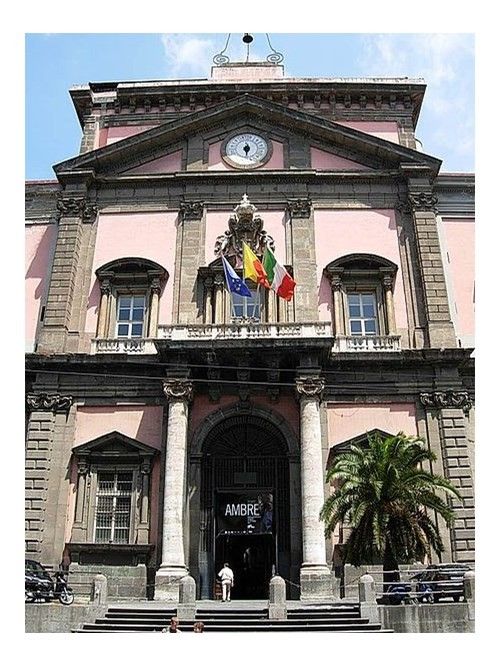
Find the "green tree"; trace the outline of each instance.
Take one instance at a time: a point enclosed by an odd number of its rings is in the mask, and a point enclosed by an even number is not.
[[[384,573],[384,591],[389,581],[399,580],[399,563],[421,560],[433,550],[439,555],[445,549],[435,519],[435,513],[443,517],[448,527],[453,523],[454,513],[440,493],[461,498],[458,492],[448,480],[423,469],[422,464],[437,458],[425,446],[423,440],[400,433],[395,436],[383,437],[379,434],[368,434],[368,446],[352,446],[348,452],[339,454],[327,472],[327,481],[335,481],[337,487],[324,504],[319,517],[325,522],[325,533],[328,537],[338,524],[345,523],[351,527],[351,532],[345,545],[344,561],[356,566],[382,561]]]

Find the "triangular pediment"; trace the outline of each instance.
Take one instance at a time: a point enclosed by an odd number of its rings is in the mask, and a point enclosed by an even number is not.
[[[76,456],[86,458],[112,459],[135,458],[151,458],[157,454],[157,450],[148,445],[117,431],[112,431],[85,443],[74,447],[73,452]]]
[[[374,437],[379,437],[383,439],[390,437],[394,437],[394,435],[377,428],[375,428],[368,431],[331,446],[328,457],[327,464],[327,468],[331,467],[337,454],[348,452],[353,446],[362,447],[367,447],[370,439]]]
[[[424,168],[437,175],[441,161],[435,158],[389,141],[317,116],[245,94],[238,98],[215,105],[202,111],[196,111],[148,130],[60,163],[53,167],[58,178],[79,173],[93,174],[94,179],[100,175],[121,174],[128,177],[177,172],[182,170],[182,152],[187,140],[196,136],[209,142],[214,137],[227,135],[228,129],[249,128],[275,134],[284,142],[293,137],[310,142],[312,155],[329,171],[339,171],[398,170],[402,164]],[[304,168],[316,169],[313,165]]]

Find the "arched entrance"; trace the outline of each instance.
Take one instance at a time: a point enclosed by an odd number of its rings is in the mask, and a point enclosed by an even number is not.
[[[225,562],[229,562],[235,573],[234,599],[267,599],[269,581],[275,571],[285,578],[290,579],[290,464],[289,447],[281,429],[262,415],[247,413],[229,416],[213,426],[204,439],[201,454],[200,525],[199,561],[200,591],[202,598],[212,598],[214,594],[215,576]]]

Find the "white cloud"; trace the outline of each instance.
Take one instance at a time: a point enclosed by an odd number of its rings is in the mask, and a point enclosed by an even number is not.
[[[174,33],[175,34],[162,34],[161,39],[166,58],[168,70],[167,73],[169,77],[190,76],[201,76],[206,77],[209,75],[212,59],[217,51],[215,44],[212,40],[201,38],[195,35]]]
[[[456,169],[460,159],[468,154],[471,166],[473,159],[474,108],[474,37],[470,34],[385,34],[367,35],[363,37],[359,61],[363,74],[367,76],[399,76],[420,77],[425,80],[427,87],[417,133],[424,143],[424,150],[444,159],[444,169]]]

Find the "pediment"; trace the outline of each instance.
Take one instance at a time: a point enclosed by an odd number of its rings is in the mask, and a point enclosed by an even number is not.
[[[135,459],[151,458],[157,454],[157,450],[148,445],[117,431],[113,431],[80,445],[74,447],[72,451],[78,458],[107,459],[137,458]]]
[[[348,439],[348,440],[336,444],[330,447],[327,463],[327,468],[330,468],[334,461],[335,457],[339,454],[348,452],[353,446],[362,447],[367,447],[369,442],[370,438],[377,436],[383,439],[394,436],[394,435],[377,428],[371,430]]]
[[[398,170],[402,165],[426,168],[436,176],[442,161],[433,157],[399,145],[395,143],[305,112],[285,107],[280,104],[245,94],[240,97],[182,117],[55,165],[54,170],[58,178],[81,173],[92,174],[95,179],[101,175],[123,175],[128,177],[177,172],[183,169],[183,149],[189,138],[200,137],[201,143],[215,141],[228,133],[228,128],[253,128],[275,136],[284,143],[293,138],[311,145],[312,162],[316,161],[329,171]],[[316,169],[313,165],[304,168]]]

